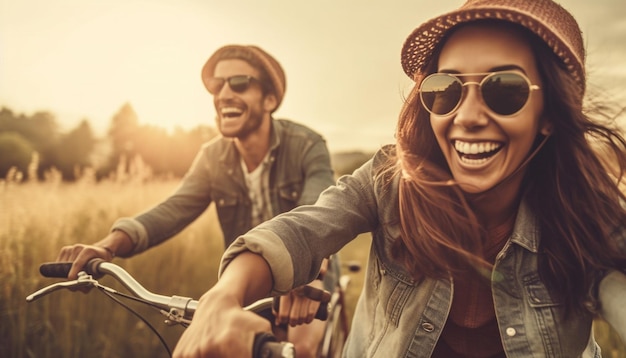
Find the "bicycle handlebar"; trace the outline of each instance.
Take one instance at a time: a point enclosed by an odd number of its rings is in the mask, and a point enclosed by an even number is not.
[[[146,289],[138,282],[125,270],[119,266],[101,259],[91,259],[84,268],[85,274],[95,277],[100,277],[104,275],[110,275],[126,287],[135,296],[168,311],[172,309],[182,309],[185,317],[191,317],[196,310],[198,302],[190,298],[178,296],[172,296],[170,297],[153,293]],[[40,272],[44,277],[59,278],[66,278],[72,265],[71,261],[70,262],[45,263],[40,266]]]
[[[113,292],[115,291],[105,286],[100,285],[93,277],[100,277],[104,275],[111,276],[127,288],[136,297],[148,303],[161,309],[163,313],[172,321],[178,323],[189,323],[198,305],[198,301],[191,298],[178,296],[166,296],[153,293],[147,290],[120,266],[100,259],[92,259],[87,264],[77,280],[56,283],[43,288],[25,298],[27,302],[31,302],[45,295],[62,288],[97,287]],[[266,333],[256,334],[253,349],[253,357],[262,357],[266,358],[279,357],[287,358],[295,356],[293,344],[286,342],[278,342],[272,334]],[[66,278],[72,265],[71,261],[70,262],[45,263],[40,266],[40,273],[46,277]],[[258,313],[271,308],[273,304],[273,298],[267,298],[258,301],[244,308],[246,310]]]
[[[185,317],[193,315],[197,306],[198,302],[189,298],[177,296],[169,297],[155,294],[147,290],[140,284],[127,272],[119,266],[101,259],[91,259],[83,269],[87,274],[95,277],[99,277],[105,274],[112,276],[120,282],[135,295],[140,298],[151,302],[163,309],[170,309],[174,308],[183,310]],[[40,272],[44,277],[57,278],[66,278],[72,266],[72,262],[53,262],[51,263],[45,263],[40,266]],[[309,286],[305,286],[304,290],[309,297],[317,295],[320,301],[320,306],[314,318],[323,321],[327,320],[329,308],[328,306],[329,294]],[[279,311],[279,300],[273,300],[273,310]],[[253,304],[247,308],[253,311],[260,310]],[[266,305],[262,300],[255,305]],[[176,301],[177,306],[173,307],[172,300]]]

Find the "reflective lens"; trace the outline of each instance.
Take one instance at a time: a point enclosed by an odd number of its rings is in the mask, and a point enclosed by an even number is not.
[[[420,96],[423,106],[431,113],[437,115],[450,115],[459,108],[464,96],[464,87],[468,85],[478,85],[484,102],[491,111],[498,115],[509,116],[516,114],[526,105],[530,96],[530,91],[539,89],[538,85],[532,85],[527,77],[517,72],[494,72],[490,73],[457,74],[435,73],[425,78],[420,85]],[[485,76],[480,83],[476,82],[462,82],[459,77],[472,76],[481,76]]]
[[[210,93],[215,95],[221,91],[225,83],[227,83],[232,91],[238,93],[242,93],[248,89],[252,81],[260,81],[255,78],[251,76],[245,75],[237,75],[226,78],[214,77],[207,79],[207,88]]]

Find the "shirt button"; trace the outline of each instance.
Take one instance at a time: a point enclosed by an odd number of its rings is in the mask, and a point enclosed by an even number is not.
[[[516,335],[516,330],[514,328],[510,327],[506,329],[506,334],[510,337],[512,337]]]
[[[428,322],[424,322],[423,324],[422,322],[422,327],[424,331],[428,332],[432,332],[434,329],[434,325],[432,323]]]

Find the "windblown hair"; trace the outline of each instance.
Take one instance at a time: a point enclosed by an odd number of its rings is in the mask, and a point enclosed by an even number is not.
[[[564,303],[567,311],[589,308],[585,303],[597,283],[598,273],[611,268],[626,268],[626,260],[624,243],[626,212],[621,204],[626,201],[619,187],[626,168],[626,141],[614,124],[614,118],[601,105],[592,103],[593,111],[584,111],[579,87],[560,61],[543,41],[528,32],[529,39],[543,83],[545,117],[553,123],[553,132],[528,166],[522,186],[526,201],[539,221],[541,233],[539,264],[539,274],[556,300]],[[416,76],[416,84],[406,100],[401,112],[396,133],[396,158],[392,158],[401,176],[399,194],[400,202],[401,238],[394,243],[393,254],[416,277],[424,276],[440,278],[461,274],[470,267],[490,270],[491,266],[481,258],[484,231],[464,193],[454,181],[448,166],[430,125],[428,112],[420,105],[418,89],[423,78],[436,70],[438,50],[427,69]]]

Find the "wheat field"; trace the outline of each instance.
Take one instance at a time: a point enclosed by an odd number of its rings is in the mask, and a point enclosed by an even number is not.
[[[74,184],[67,184],[53,178],[41,183],[18,183],[10,180],[0,182],[0,325],[0,357],[64,357],[68,358],[89,357],[167,357],[167,353],[158,339],[143,322],[96,290],[86,293],[64,290],[55,292],[31,303],[26,303],[25,296],[56,280],[39,276],[38,268],[41,263],[54,260],[61,246],[78,242],[91,243],[104,237],[115,218],[137,214],[157,203],[175,189],[177,182],[126,178],[97,182],[86,178]],[[197,298],[215,282],[218,261],[223,249],[221,234],[216,224],[215,212],[209,210],[176,237],[146,253],[127,259],[116,258],[115,262],[123,267],[150,291],[166,295],[177,295]],[[165,325],[163,316],[153,310],[132,303],[128,304],[138,311],[163,335],[167,344],[172,348],[182,333],[183,327]],[[605,323],[597,321],[595,329],[605,357],[618,358],[626,357],[620,341]],[[356,239],[341,251],[341,258],[346,261],[355,260],[365,265],[369,249],[369,236],[365,235]],[[351,313],[361,288],[363,272],[353,274],[350,288],[347,296],[348,308]],[[100,282],[123,291],[120,286],[104,278]]]

